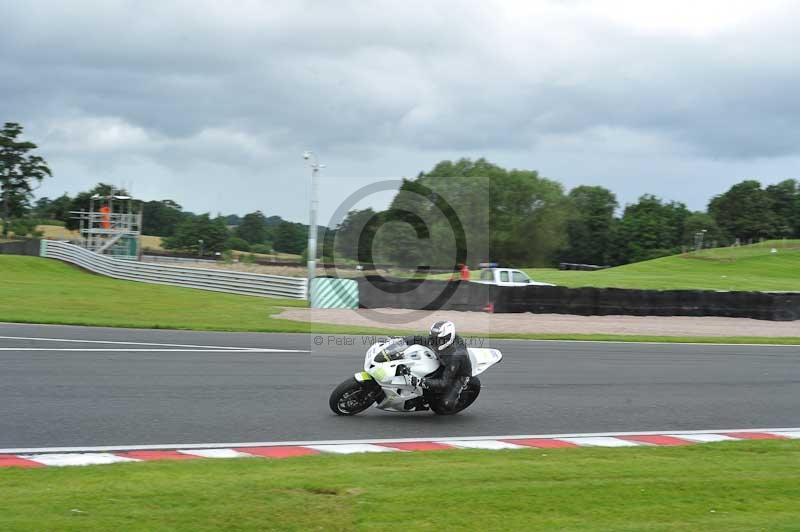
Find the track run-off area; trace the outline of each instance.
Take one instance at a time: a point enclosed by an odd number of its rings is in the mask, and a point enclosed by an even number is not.
[[[457,416],[437,416],[430,413],[392,414],[373,409],[351,418],[337,417],[328,408],[329,391],[361,368],[370,337],[324,335],[200,332],[9,324],[0,324],[0,449],[157,445],[169,446],[213,444],[219,442],[284,442],[346,440],[467,438],[500,435],[713,430],[800,426],[800,346],[780,346],[488,340],[474,340],[503,351],[504,361],[480,376],[484,387],[476,404]]]

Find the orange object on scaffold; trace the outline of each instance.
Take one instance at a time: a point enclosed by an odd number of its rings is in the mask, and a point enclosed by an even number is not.
[[[104,229],[111,229],[110,216],[110,208],[107,206],[103,206],[100,208],[101,218],[101,227]]]

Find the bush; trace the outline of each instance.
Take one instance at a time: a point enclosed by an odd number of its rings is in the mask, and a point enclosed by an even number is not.
[[[17,237],[30,237],[37,238],[42,236],[43,232],[36,229],[38,224],[38,220],[32,219],[16,219],[9,222],[9,230]]]
[[[233,258],[234,258],[232,250],[229,249],[222,252],[222,259],[224,263],[228,264],[232,264],[233,262]]]
[[[65,227],[65,222],[60,220],[52,219],[32,218],[30,219],[38,225],[48,225],[52,226]]]
[[[205,255],[223,251],[230,234],[222,218],[211,219],[208,214],[204,214],[185,219],[179,223],[173,236],[162,238],[162,246],[166,249],[174,249],[189,252],[198,252],[201,248]],[[203,245],[199,244],[202,239]]]
[[[250,246],[249,251],[253,253],[262,254],[272,254],[273,252],[271,245],[268,243],[264,243],[260,244],[254,244]]]
[[[249,243],[245,240],[239,237],[235,236],[228,238],[225,244],[225,248],[240,251],[250,251],[251,247]]]
[[[240,258],[240,262],[247,264],[253,264],[257,261],[255,255],[251,254],[246,254],[248,255],[241,255]]]

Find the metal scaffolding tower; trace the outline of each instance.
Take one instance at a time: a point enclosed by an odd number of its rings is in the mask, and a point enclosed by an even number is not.
[[[90,211],[72,211],[73,218],[78,219],[80,224],[81,244],[84,248],[97,253],[114,256],[118,258],[138,260],[141,248],[140,243],[142,219],[142,203],[126,195],[114,194],[103,196],[96,194],[90,198]]]

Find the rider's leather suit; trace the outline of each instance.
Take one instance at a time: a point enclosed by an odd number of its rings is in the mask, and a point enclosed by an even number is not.
[[[435,344],[436,339],[432,340],[425,336],[409,336],[404,338],[408,345],[418,344],[431,348],[438,356],[443,365],[437,371],[424,379],[425,387],[430,391],[441,395],[441,404],[445,409],[450,410],[456,406],[461,391],[467,379],[473,373],[465,342],[460,336],[455,335],[453,343],[440,351]]]

